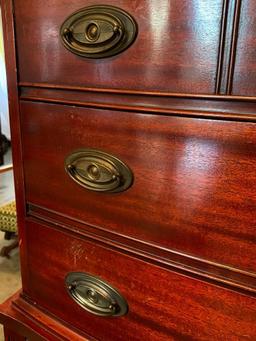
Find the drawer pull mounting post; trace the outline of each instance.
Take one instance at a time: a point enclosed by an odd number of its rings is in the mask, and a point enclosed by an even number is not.
[[[134,41],[137,35],[137,25],[134,19],[127,13],[121,9],[112,6],[104,5],[99,5],[97,6],[91,6],[84,8],[68,17],[61,26],[60,33],[61,38],[64,45],[68,50],[77,55],[88,58],[103,58],[112,56],[118,54],[128,48]]]
[[[76,272],[72,272],[67,275],[65,282],[67,290],[70,296],[83,308],[89,312],[96,315],[103,316],[122,316],[128,313],[128,306],[126,301],[120,293],[115,289],[107,283],[96,277],[86,273]]]
[[[79,150],[72,153],[65,159],[65,168],[70,177],[76,182],[87,189],[100,192],[121,192],[127,190],[132,185],[133,179],[133,174],[129,167],[120,160],[114,156],[98,150],[88,148],[88,149]]]

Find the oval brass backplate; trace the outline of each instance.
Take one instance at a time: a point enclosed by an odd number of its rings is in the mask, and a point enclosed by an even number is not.
[[[101,316],[120,316],[125,315],[128,311],[128,306],[126,301],[117,290],[112,287],[107,283],[96,277],[86,273],[76,272],[72,272],[67,275],[65,281],[66,287],[70,296],[84,309],[93,314]]]
[[[64,46],[72,52],[78,55],[89,58],[101,58],[113,56],[127,49],[135,40],[137,33],[137,26],[135,20],[126,12],[116,7],[105,5],[97,5],[84,8],[74,13],[66,19],[62,26],[61,25],[60,33]]]
[[[80,185],[92,191],[107,192],[121,192],[127,190],[132,185],[133,179],[133,174],[129,167],[120,160],[114,156],[98,150],[88,148],[88,149],[79,150],[72,153],[65,159],[65,168],[70,177]]]

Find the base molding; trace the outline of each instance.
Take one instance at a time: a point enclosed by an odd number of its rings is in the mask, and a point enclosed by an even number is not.
[[[22,292],[18,291],[1,305],[0,306],[0,323],[4,325],[5,339],[9,341],[23,341],[28,340],[39,341],[43,340],[52,341],[68,340],[77,341],[89,341],[93,339],[88,336],[82,335],[72,331],[72,330],[40,310],[35,306],[25,301],[22,297]]]

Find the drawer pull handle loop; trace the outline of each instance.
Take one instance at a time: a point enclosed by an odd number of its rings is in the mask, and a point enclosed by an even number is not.
[[[133,18],[126,12],[116,7],[104,5],[100,5],[98,6],[92,6],[84,8],[68,17],[62,25],[60,31],[62,41],[65,47],[72,52],[83,57],[92,58],[101,58],[113,56],[127,49],[135,40],[137,33],[137,25]]]
[[[82,149],[84,150],[75,151],[65,159],[65,167],[67,172],[72,179],[80,185],[92,191],[107,192],[121,192],[127,190],[132,185],[133,179],[133,174],[129,167],[116,157],[101,151],[93,149]]]
[[[127,314],[128,310],[128,306],[126,301],[119,292],[107,283],[96,277],[86,273],[74,272],[70,272],[67,276],[65,280],[66,287],[69,294],[80,306],[89,312],[96,315],[103,316],[121,316]]]

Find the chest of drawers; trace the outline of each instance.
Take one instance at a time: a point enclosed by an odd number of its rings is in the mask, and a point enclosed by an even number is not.
[[[83,1],[51,0],[39,1],[1,0],[5,33],[5,44],[13,146],[22,276],[22,290],[1,306],[0,320],[5,326],[6,340],[256,340],[256,288],[255,235],[256,85],[255,51],[256,31],[256,1],[180,1],[176,0],[156,1],[97,0]]]

